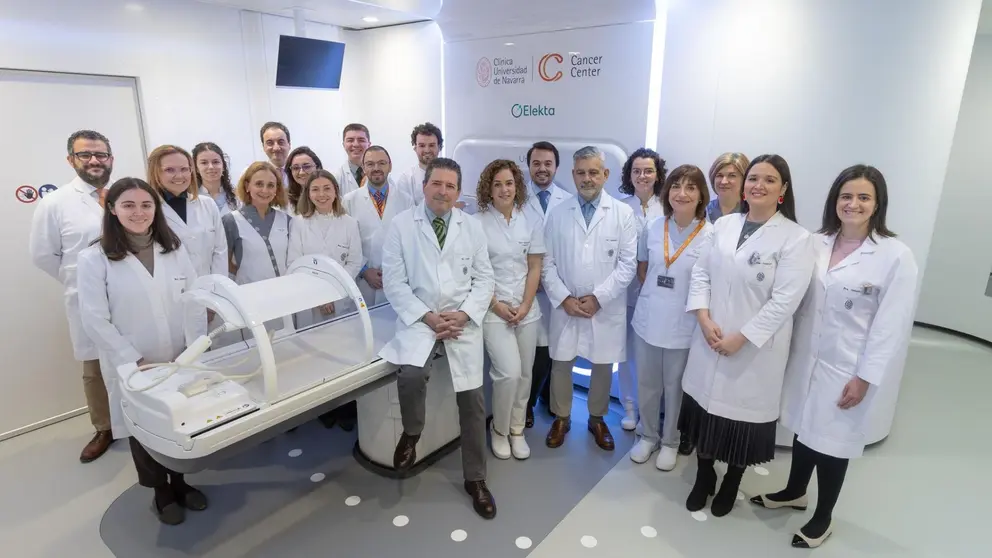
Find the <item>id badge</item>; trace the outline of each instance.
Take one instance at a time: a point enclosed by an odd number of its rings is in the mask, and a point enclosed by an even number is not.
[[[675,278],[669,276],[659,275],[657,281],[657,286],[659,287],[673,289],[675,282]]]

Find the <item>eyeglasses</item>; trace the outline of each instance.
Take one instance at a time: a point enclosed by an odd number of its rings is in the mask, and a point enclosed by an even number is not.
[[[314,164],[308,164],[298,165],[291,165],[290,170],[294,173],[298,173],[302,172],[309,173],[313,171],[316,167]]]
[[[379,162],[371,161],[367,161],[363,163],[364,167],[372,169],[378,168],[382,168],[384,169],[386,168],[391,164],[387,161],[377,161]]]
[[[638,169],[636,168],[631,170],[631,175],[636,177],[640,176],[644,176],[648,177],[657,175],[655,169]]]
[[[189,167],[176,168],[172,167],[161,169],[161,170],[164,175],[170,176],[183,175],[187,175],[191,174],[191,168]]]
[[[91,152],[85,151],[83,152],[74,152],[72,155],[81,161],[88,162],[95,157],[98,162],[106,162],[111,156],[111,154],[106,152]]]

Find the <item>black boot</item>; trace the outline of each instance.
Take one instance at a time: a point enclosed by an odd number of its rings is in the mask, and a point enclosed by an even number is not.
[[[742,478],[745,468],[739,467],[729,466],[719,490],[712,502],[711,511],[714,517],[721,517],[726,515],[733,509]]]
[[[686,502],[686,507],[688,511],[693,512],[698,511],[704,508],[706,504],[708,496],[715,491],[716,477],[713,459],[702,459],[697,456],[697,474],[695,482]]]

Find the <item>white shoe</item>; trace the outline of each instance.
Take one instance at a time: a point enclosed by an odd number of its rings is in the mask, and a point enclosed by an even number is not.
[[[625,405],[625,415],[621,422],[622,429],[626,431],[633,431],[636,429],[637,421],[636,410],[634,404],[628,401]]]
[[[510,443],[507,436],[497,433],[495,429],[491,429],[491,440],[492,438],[491,448],[494,455],[499,459],[503,460],[510,459],[512,452]]]
[[[530,449],[524,435],[511,435],[509,437],[509,443],[513,457],[519,460],[523,460],[530,457]]]
[[[664,471],[670,471],[674,469],[676,465],[678,452],[676,447],[663,446],[661,449],[655,463],[657,469]]]
[[[640,438],[630,451],[630,459],[636,463],[641,464],[645,463],[649,459],[653,452],[659,448],[659,442],[652,442],[642,438]]]

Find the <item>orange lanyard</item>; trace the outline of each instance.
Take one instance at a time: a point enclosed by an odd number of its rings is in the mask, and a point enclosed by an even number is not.
[[[676,252],[673,257],[669,256],[670,252],[669,245],[669,224],[671,220],[670,218],[666,218],[665,222],[664,239],[664,257],[666,265],[666,268],[670,268],[689,244],[702,229],[705,225],[705,220],[701,219],[694,230],[682,244]]]

